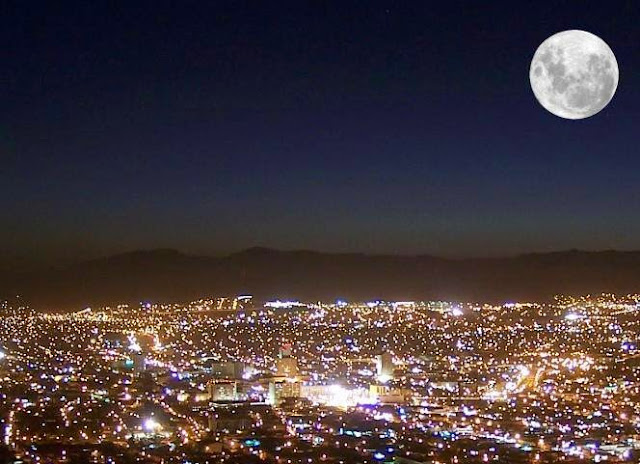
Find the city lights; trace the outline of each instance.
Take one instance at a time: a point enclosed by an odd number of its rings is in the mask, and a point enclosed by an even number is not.
[[[69,313],[36,311],[6,305],[0,321],[0,347],[11,347],[11,356],[2,356],[0,367],[0,412],[2,443],[24,462],[66,462],[85,446],[112,443],[111,451],[96,451],[98,462],[118,462],[118,453],[133,453],[140,462],[245,462],[249,458],[272,464],[393,462],[398,456],[418,462],[426,455],[434,462],[557,462],[571,458],[580,462],[631,462],[640,443],[640,372],[636,313],[640,296],[604,296],[579,298],[558,297],[553,303],[513,303],[502,305],[435,301],[307,303],[267,305],[246,297],[204,299],[185,304],[121,305]],[[66,454],[52,460],[30,445],[54,439]],[[197,461],[203,449],[208,458]]]

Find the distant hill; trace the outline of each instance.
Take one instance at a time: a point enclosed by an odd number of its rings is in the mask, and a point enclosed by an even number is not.
[[[261,298],[288,297],[309,300],[331,300],[342,298],[353,300],[386,299],[440,299],[469,301],[546,300],[555,294],[617,293],[640,292],[640,252],[622,252],[612,251],[594,252],[572,251],[523,255],[505,258],[465,259],[446,259],[426,255],[408,256],[321,253],[310,251],[282,251],[264,248],[253,248],[220,258],[187,255],[174,250],[137,251],[34,272],[0,274],[0,294],[6,297],[20,295],[35,308],[72,308],[127,301],[186,301],[204,296],[227,295],[249,293]]]

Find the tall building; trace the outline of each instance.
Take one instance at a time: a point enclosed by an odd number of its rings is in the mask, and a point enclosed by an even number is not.
[[[209,382],[207,386],[209,397],[211,401],[235,401],[238,397],[238,383],[235,381],[224,381],[222,382]]]
[[[276,376],[281,377],[285,377],[290,379],[298,377],[299,372],[297,360],[291,356],[291,344],[285,344],[280,348],[279,356],[276,362]]]
[[[301,383],[296,381],[292,382],[288,381],[273,381],[269,383],[269,387],[267,401],[269,404],[278,405],[286,399],[293,398],[299,398],[301,395]]]
[[[210,364],[210,369],[211,373],[214,378],[225,379],[242,379],[244,373],[245,367],[244,363],[240,362],[215,362]]]
[[[376,356],[376,366],[377,376],[379,381],[384,382],[393,379],[394,371],[393,359],[390,353],[383,353]]]

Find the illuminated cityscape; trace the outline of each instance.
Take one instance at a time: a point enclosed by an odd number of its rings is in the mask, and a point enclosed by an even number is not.
[[[640,463],[640,130],[640,1],[572,2],[494,0],[490,1],[131,1],[1,2],[0,137],[0,464],[535,464]]]
[[[602,462],[638,462],[640,446],[640,353],[638,346],[640,295],[557,298],[551,303],[509,303],[501,305],[442,302],[338,302],[256,301],[250,296],[205,299],[182,305],[146,303],[63,312],[36,312],[17,303],[3,302],[0,324],[0,456],[5,462],[92,463],[331,463]]]

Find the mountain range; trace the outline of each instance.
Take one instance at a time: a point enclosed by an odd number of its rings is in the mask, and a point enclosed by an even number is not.
[[[4,272],[0,277],[0,295],[6,298],[20,297],[36,309],[76,309],[91,305],[146,301],[171,302],[187,301],[207,296],[225,296],[249,293],[261,299],[278,298],[294,298],[310,301],[332,301],[338,298],[362,301],[377,299],[399,300],[424,299],[501,302],[519,300],[547,301],[557,294],[579,295],[606,292],[625,293],[640,292],[640,251],[612,251],[590,252],[576,250],[548,253],[535,253],[503,258],[450,259],[426,255],[410,256],[324,253],[311,251],[283,251],[265,248],[252,248],[222,257],[195,256],[168,249],[138,251],[30,272]]]

